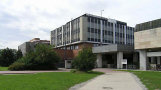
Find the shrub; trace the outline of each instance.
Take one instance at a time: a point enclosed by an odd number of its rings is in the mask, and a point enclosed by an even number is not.
[[[25,64],[20,62],[16,62],[14,63],[11,65],[10,65],[8,69],[11,70],[25,70]]]
[[[70,70],[71,73],[74,73],[78,70],[73,69]]]
[[[80,71],[85,71],[86,72],[92,70],[95,66],[96,58],[95,54],[92,53],[92,49],[90,48],[84,48],[83,50],[82,48],[82,52],[81,50],[78,55],[72,62],[72,66],[76,69]]]

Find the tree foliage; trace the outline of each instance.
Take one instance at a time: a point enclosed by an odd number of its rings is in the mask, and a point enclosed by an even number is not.
[[[0,52],[0,66],[8,66],[18,59],[16,56],[17,56],[17,50],[13,49],[5,48],[7,49],[2,49]]]
[[[11,70],[22,70],[20,69],[29,70],[49,70],[56,69],[56,65],[54,64],[58,63],[58,62],[60,59],[56,53],[54,51],[51,46],[42,44],[40,44],[36,46],[35,50],[29,53],[28,53],[23,57],[17,61],[8,68]],[[18,67],[20,67],[20,68],[16,68]],[[22,67],[23,64],[23,69]],[[19,64],[20,63],[22,64]],[[17,64],[17,67],[16,66]]]
[[[22,54],[21,50],[18,50],[16,53],[16,57],[17,61],[18,59],[22,58],[23,54]]]
[[[72,66],[76,69],[82,71],[86,71],[84,72],[92,70],[95,66],[96,58],[95,54],[92,53],[92,49],[90,48],[85,48],[81,50],[78,55],[72,62]]]

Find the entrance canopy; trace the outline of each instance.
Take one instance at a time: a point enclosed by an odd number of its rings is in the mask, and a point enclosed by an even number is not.
[[[147,57],[154,57],[161,56],[161,52],[147,52]]]
[[[95,47],[92,48],[93,53],[102,53],[115,52],[133,52],[134,51],[134,47],[133,46],[125,45],[111,44],[109,45],[107,45]]]

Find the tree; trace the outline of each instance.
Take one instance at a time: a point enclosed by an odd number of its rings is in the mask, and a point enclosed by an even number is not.
[[[95,66],[96,59],[96,55],[92,53],[92,49],[90,48],[85,48],[81,50],[78,55],[72,62],[72,66],[76,69],[81,71],[85,71],[86,72],[92,70]]]
[[[16,53],[16,57],[17,61],[18,59],[22,58],[23,54],[22,54],[21,50],[18,50]]]
[[[15,50],[7,48],[2,50],[1,49],[0,56],[0,66],[8,66],[14,62],[15,60],[16,62],[15,51]]]
[[[25,56],[21,58],[11,65],[10,65],[9,69],[12,70],[50,70],[57,69],[56,66],[56,62],[57,64],[60,59],[53,49],[52,48],[51,46],[43,44],[38,44],[35,49],[35,50],[31,52],[26,54]]]
[[[56,54],[52,48],[53,47],[48,45],[42,44],[40,44],[36,46],[35,53],[35,57],[36,55],[34,62],[33,63],[37,66],[39,66],[39,68],[46,69],[51,69],[49,68],[53,69],[56,69],[56,62],[57,64],[60,59],[57,54]]]

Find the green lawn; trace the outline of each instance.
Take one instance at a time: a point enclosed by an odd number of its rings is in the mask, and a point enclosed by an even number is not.
[[[8,71],[8,67],[0,67],[0,71]]]
[[[129,71],[127,72],[131,72],[138,76],[143,83],[145,86],[146,84],[146,87],[150,90],[161,90],[161,72],[153,71]]]
[[[79,73],[63,72],[51,72],[49,73],[45,73],[31,74],[15,75],[0,75],[0,90],[67,90],[72,86],[79,83],[86,81],[99,75],[103,73],[98,72],[84,73]]]

